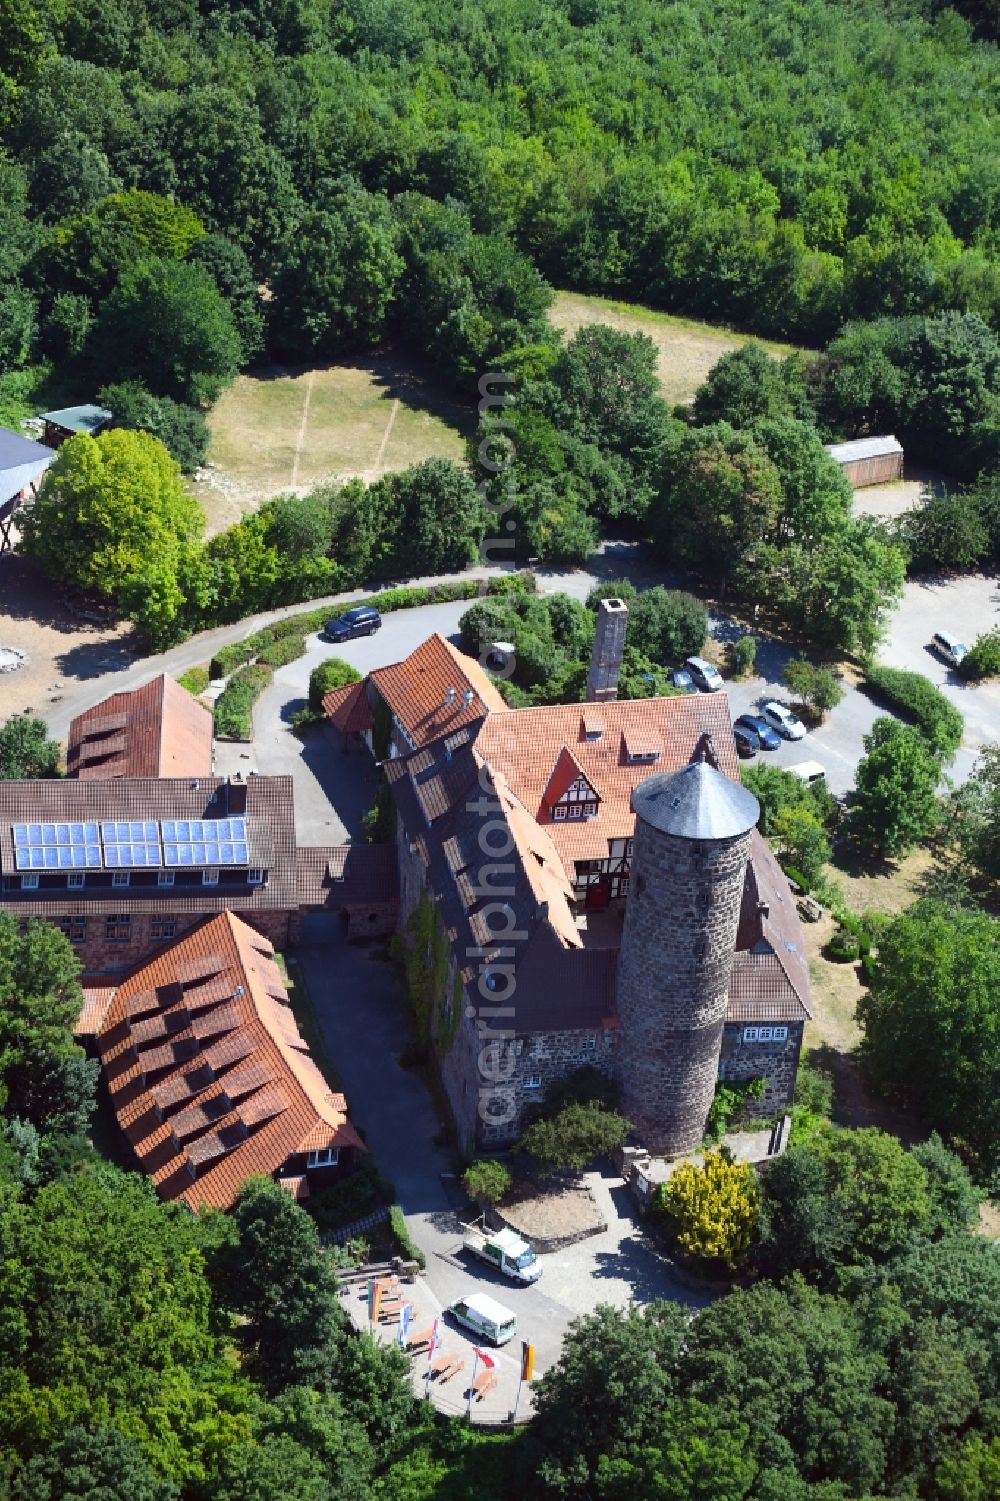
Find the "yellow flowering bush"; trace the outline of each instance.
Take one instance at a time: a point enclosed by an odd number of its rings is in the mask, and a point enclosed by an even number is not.
[[[685,1163],[677,1167],[667,1182],[660,1187],[658,1206],[672,1223],[678,1245],[685,1254],[696,1259],[721,1262],[728,1270],[736,1270],[745,1259],[754,1237],[760,1210],[760,1194],[753,1169],[750,1165],[735,1163],[728,1152],[724,1149],[706,1154],[703,1164]]]

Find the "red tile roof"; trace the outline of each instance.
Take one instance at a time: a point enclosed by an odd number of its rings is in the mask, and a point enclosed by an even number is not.
[[[67,776],[79,778],[208,776],[212,771],[212,717],[209,711],[165,673],[138,688],[113,694],[74,719],[70,725],[67,755]]]
[[[83,1004],[74,1028],[74,1038],[83,1042],[94,1036],[102,1025],[115,990],[116,982],[105,977],[84,975],[80,980],[83,993]]]
[[[430,636],[406,658],[400,662],[371,672],[369,681],[418,748],[460,727],[480,721],[486,713],[504,711],[506,706],[494,683],[478,663],[461,652],[438,633]],[[471,702],[465,703],[466,693],[471,694]]]
[[[367,685],[364,679],[356,683],[347,684],[324,695],[322,702],[323,710],[333,727],[343,734],[364,732],[372,728],[372,718],[367,696]]]
[[[600,738],[587,738],[580,704],[533,707],[488,715],[475,737],[476,756],[504,775],[511,789],[537,821],[546,825],[571,879],[576,860],[608,857],[608,839],[632,836],[635,827],[630,795],[637,784],[656,773],[677,770],[687,765],[702,733],[711,735],[722,772],[737,781],[739,774],[726,693],[706,695],[603,702],[592,717],[601,719],[604,727]],[[597,816],[584,821],[553,821],[545,804],[546,788],[565,750],[600,798]],[[653,743],[661,750],[657,762],[630,763],[624,746],[635,737],[644,750]]]
[[[365,1150],[347,1117],[345,1097],[329,1088],[300,1036],[284,990],[274,984],[270,944],[237,917],[226,913],[209,920],[132,973],[116,991],[96,1041],[113,1110],[139,1161],[165,1199],[181,1199],[190,1206],[229,1207],[248,1176],[276,1174],[288,1160],[315,1148],[312,1143]],[[226,977],[226,998],[192,1016],[190,999],[208,975]],[[144,1024],[131,1019],[129,1001],[152,992],[159,1010]]]

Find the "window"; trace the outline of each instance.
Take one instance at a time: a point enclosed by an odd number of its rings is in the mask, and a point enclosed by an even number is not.
[[[250,868],[248,871],[248,884],[253,885],[260,885],[264,883],[264,870],[261,868]],[[343,882],[343,875],[339,879]]]
[[[85,872],[69,872],[67,880],[68,889],[79,889],[85,886]]]
[[[596,1038],[592,1037],[588,1037],[583,1040],[581,1047],[581,1051],[585,1053],[596,1050],[597,1044]]]
[[[154,940],[161,940],[174,939],[176,932],[176,919],[161,917],[150,919],[150,938]]]
[[[523,1082],[523,1087],[527,1090],[540,1090],[542,1082],[540,1074],[533,1073],[525,1075]]]
[[[160,870],[157,874],[157,884],[161,887],[172,887],[175,883],[175,872],[171,870]]]
[[[555,820],[563,820],[566,818],[567,812],[566,806],[558,803],[553,810],[553,816]]]
[[[36,873],[27,873],[22,875],[21,880],[21,890],[35,890],[39,888],[39,875]]]
[[[86,931],[86,921],[84,917],[71,916],[62,918],[60,922],[60,929],[72,944],[79,945],[85,941]]]
[[[783,1043],[787,1040],[788,1032],[787,1026],[748,1026],[743,1028],[743,1043]]]
[[[106,926],[105,937],[107,942],[129,942],[131,937],[131,916],[127,914],[121,915],[109,915],[106,919]]]
[[[582,805],[578,803],[570,803],[568,807],[568,817],[571,819],[579,819],[582,815]]]
[[[112,874],[112,887],[127,887],[130,883],[130,872],[126,871],[114,871]]]
[[[219,873],[218,869],[207,869],[202,871],[202,884],[205,886],[215,886],[219,884]]]
[[[307,1167],[311,1168],[336,1166],[339,1161],[339,1147],[329,1147],[314,1151],[310,1151],[307,1156]]]

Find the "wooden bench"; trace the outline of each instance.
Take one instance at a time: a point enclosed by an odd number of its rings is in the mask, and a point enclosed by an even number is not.
[[[436,1376],[443,1385],[464,1369],[465,1361],[457,1356],[450,1356],[432,1366],[432,1375]]]
[[[495,1371],[485,1369],[477,1375],[473,1384],[473,1393],[476,1401],[480,1401],[497,1386],[497,1377]]]
[[[433,1325],[423,1330],[415,1332],[408,1337],[407,1342],[407,1349],[413,1353],[420,1349],[429,1346],[433,1333]]]

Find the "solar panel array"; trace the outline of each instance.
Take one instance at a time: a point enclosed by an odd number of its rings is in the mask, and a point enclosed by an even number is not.
[[[17,824],[13,826],[16,869],[27,871],[102,868],[102,856],[97,822],[81,822],[77,823],[37,823]]]
[[[101,826],[106,868],[117,869],[159,867],[162,863],[158,825],[155,820],[141,821],[104,822]]]
[[[164,820],[161,824],[165,862],[167,867],[188,866],[247,865],[249,857],[245,818],[234,817],[211,820]]]
[[[149,820],[127,821],[26,823],[13,825],[16,870],[30,871],[78,869],[127,869],[168,867],[247,866],[249,858],[245,817],[206,820]]]

